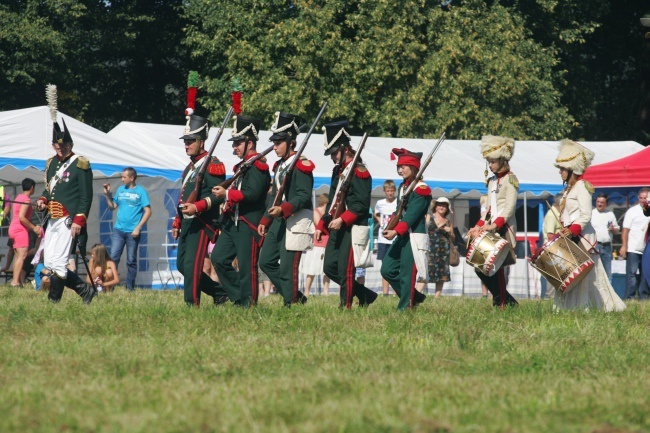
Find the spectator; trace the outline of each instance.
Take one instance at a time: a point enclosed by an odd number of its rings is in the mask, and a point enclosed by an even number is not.
[[[641,188],[638,193],[638,204],[629,208],[625,214],[622,231],[622,245],[619,251],[620,256],[626,259],[626,290],[624,299],[632,299],[637,291],[639,299],[647,299],[650,295],[650,291],[643,275],[641,264],[642,255],[645,247],[645,234],[650,218],[644,215],[644,210],[648,205],[647,197],[648,197],[649,188]]]
[[[137,174],[134,168],[128,167],[123,170],[121,177],[123,185],[118,188],[114,200],[112,196],[110,183],[103,184],[108,206],[112,211],[119,207],[111,239],[111,258],[118,266],[125,244],[127,248],[127,267],[126,290],[134,290],[137,271],[137,252],[141,237],[141,229],[151,216],[150,202],[147,192],[142,186],[136,185]]]
[[[115,286],[119,283],[119,276],[116,264],[108,254],[106,248],[102,243],[93,245],[91,252],[91,258],[89,262],[89,268],[92,275],[87,275],[87,281],[90,283],[92,279],[96,286],[98,292],[102,291],[111,292]]]
[[[600,193],[596,199],[596,207],[592,211],[592,216],[591,223],[596,232],[597,238],[597,243],[596,248],[599,253],[607,275],[611,284],[612,278],[611,272],[612,250],[612,234],[619,234],[620,228],[613,212],[605,210],[608,204],[608,195]]]
[[[267,275],[263,272],[261,270],[258,265],[258,289],[260,297],[265,297],[270,295],[273,291],[273,287],[271,282]],[[329,286],[329,279],[328,284],[327,289]]]
[[[442,197],[433,201],[431,207],[431,212],[426,216],[427,229],[429,236],[429,245],[428,264],[429,282],[435,282],[435,298],[440,297],[444,283],[450,281],[450,274],[449,259],[451,246],[455,240],[452,223],[448,217],[451,212],[449,199]]]
[[[304,296],[308,296],[314,279],[317,275],[323,277],[323,294],[328,296],[329,292],[330,278],[324,274],[323,268],[325,248],[330,235],[322,234],[319,242],[314,235],[314,244],[313,248],[305,253],[304,260],[300,263],[304,266],[303,271],[306,275]],[[324,193],[318,196],[317,201],[317,207],[314,211],[314,223],[316,227],[324,214],[329,201],[328,194]],[[269,281],[267,276],[267,281]]]
[[[31,202],[31,195],[33,195],[35,187],[35,180],[26,177],[22,182],[22,194],[18,195],[12,207],[12,218],[9,230],[9,236],[12,242],[15,258],[13,264],[13,277],[11,283],[11,287],[20,287],[24,284],[26,274],[22,269],[28,254],[30,244],[29,231],[35,232],[39,237],[41,233],[41,227],[32,223],[30,219],[33,209]]]
[[[9,224],[10,212],[11,203],[9,202],[10,198],[7,194],[4,186],[0,185],[0,197],[2,200],[2,206],[0,206],[0,231],[2,236],[6,236],[6,228]],[[5,272],[8,268],[11,262],[8,261],[6,267],[4,268]]]
[[[378,249],[377,260],[382,261],[385,255],[393,241],[385,238],[383,233],[391,217],[396,211],[397,206],[396,195],[396,187],[393,180],[386,180],[383,185],[383,190],[386,198],[379,200],[376,204],[374,212],[374,216],[379,226],[377,244],[378,242]],[[382,276],[382,291],[384,296],[388,296],[389,292],[389,283]]]

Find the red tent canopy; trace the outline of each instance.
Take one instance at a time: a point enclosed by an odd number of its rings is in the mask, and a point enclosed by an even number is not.
[[[638,152],[623,158],[605,163],[592,166],[587,169],[583,177],[596,187],[641,187],[650,185],[650,147],[646,147]]]

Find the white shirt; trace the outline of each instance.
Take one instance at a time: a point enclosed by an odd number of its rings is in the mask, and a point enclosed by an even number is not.
[[[611,226],[619,230],[620,228],[612,211],[605,211],[601,212],[595,208],[592,211],[592,216],[591,223],[596,232],[597,242],[604,243],[612,243],[612,234],[609,230],[610,225]]]
[[[393,241],[385,238],[382,233],[385,229],[389,221],[392,214],[396,212],[397,206],[397,199],[395,199],[389,203],[386,199],[382,199],[377,202],[375,208],[374,213],[379,214],[380,218],[380,226],[378,234],[378,243],[387,244],[392,244]]]
[[[632,253],[643,254],[645,246],[645,236],[646,230],[650,221],[650,217],[646,217],[643,213],[643,208],[638,204],[628,209],[624,216],[623,227],[629,229],[627,251]]]

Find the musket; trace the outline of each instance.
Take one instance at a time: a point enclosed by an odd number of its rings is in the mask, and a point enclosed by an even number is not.
[[[341,185],[335,198],[333,206],[330,209],[330,214],[333,220],[341,216],[344,210],[344,204],[351,182],[352,176],[357,165],[360,159],[360,155],[364,148],[368,137],[368,133],[365,133],[363,136],[355,155],[350,164],[350,169],[342,180]]]
[[[274,149],[274,145],[272,145],[266,149],[262,152],[256,155],[252,158],[242,163],[239,168],[237,172],[233,174],[233,176],[221,183],[219,186],[225,189],[228,189],[234,181],[245,173],[256,162],[264,157]]]
[[[409,196],[418,183],[422,180],[424,172],[430,163],[445,139],[445,133],[444,131],[436,144],[432,149],[426,160],[422,163],[420,168],[415,177],[405,192],[400,199],[400,204],[395,214],[389,222],[385,230],[393,230],[400,220],[401,220],[402,214],[408,201]]]
[[[35,202],[30,201],[28,202],[18,201],[7,199],[1,198],[0,196],[0,202],[11,203],[16,203],[21,204],[30,205],[34,206]]]
[[[282,202],[282,198],[288,182],[295,168],[296,164],[300,158],[315,127],[318,122],[323,114],[326,108],[328,103],[326,101],[322,106],[320,111],[313,123],[311,127],[300,146],[297,150],[293,159],[287,170],[285,172],[285,176],[281,185],[278,189],[275,198],[273,202],[272,207],[279,206]],[[287,146],[291,145],[287,141]]]
[[[231,106],[228,111],[220,128],[209,150],[204,162],[201,166],[198,173],[197,172],[195,187],[191,194],[185,202],[188,203],[193,203],[199,198],[200,194],[201,187],[204,179],[205,173],[209,165],[209,162],[215,149],[217,144],[221,137],[225,128],[231,117],[234,111],[233,107]]]

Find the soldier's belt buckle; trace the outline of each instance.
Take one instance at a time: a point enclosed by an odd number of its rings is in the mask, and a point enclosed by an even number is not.
[[[72,218],[68,217],[65,220],[65,226],[69,229],[71,229],[72,223]]]

